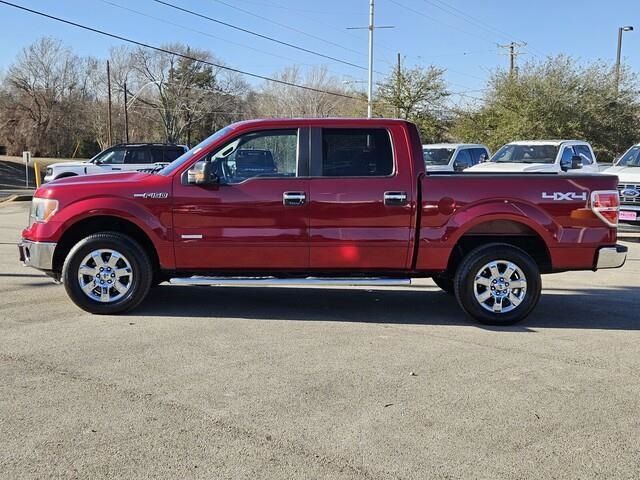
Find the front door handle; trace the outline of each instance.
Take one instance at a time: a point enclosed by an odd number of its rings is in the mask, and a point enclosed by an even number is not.
[[[119,167],[112,167],[112,171],[120,171],[123,170]]]
[[[306,200],[306,192],[283,192],[283,205],[288,206],[301,206],[305,204]]]
[[[384,206],[402,206],[407,205],[408,201],[408,197],[406,192],[396,191],[389,191],[384,193]]]

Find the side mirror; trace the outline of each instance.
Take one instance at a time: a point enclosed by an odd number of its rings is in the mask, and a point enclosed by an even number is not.
[[[189,169],[187,175],[187,183],[191,185],[215,185],[219,184],[219,177],[215,174],[213,161],[199,161]]]
[[[484,163],[488,161],[488,155],[485,153],[484,153],[480,155],[479,159],[479,163]]]
[[[574,169],[581,169],[583,165],[582,162],[582,158],[578,155],[574,155],[569,159],[565,159],[561,160],[560,165],[561,169],[566,172],[566,171]]]
[[[456,160],[454,163],[453,168],[455,172],[459,172],[463,171],[471,166],[472,165],[468,162],[460,160]]]

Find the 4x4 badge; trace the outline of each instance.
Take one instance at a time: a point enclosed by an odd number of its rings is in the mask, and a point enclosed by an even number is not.
[[[155,199],[164,199],[168,198],[168,193],[166,192],[145,192],[143,193],[134,193],[133,196],[134,198]]]
[[[587,201],[587,192],[576,193],[578,192],[551,192],[553,193],[542,192],[542,198],[544,199],[558,201],[565,201],[582,200]]]

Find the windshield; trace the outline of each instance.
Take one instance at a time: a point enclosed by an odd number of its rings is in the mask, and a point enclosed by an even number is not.
[[[518,145],[510,144],[504,146],[496,152],[496,154],[491,158],[490,162],[503,163],[532,163],[553,164],[555,162],[559,147],[555,145]]]
[[[423,148],[423,155],[424,161],[426,165],[447,165],[451,159],[455,151],[455,148]]]
[[[628,150],[620,159],[616,164],[616,166],[633,167],[640,167],[640,145],[636,145]]]
[[[172,173],[179,168],[196,154],[202,150],[207,148],[212,144],[216,142],[233,130],[233,127],[228,126],[219,130],[207,138],[190,150],[182,155],[159,171],[158,174],[166,176]]]

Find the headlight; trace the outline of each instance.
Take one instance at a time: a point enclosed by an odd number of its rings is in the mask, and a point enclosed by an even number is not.
[[[32,201],[30,215],[30,223],[36,222],[40,222],[44,223],[48,221],[56,212],[58,208],[58,200],[34,197]]]

